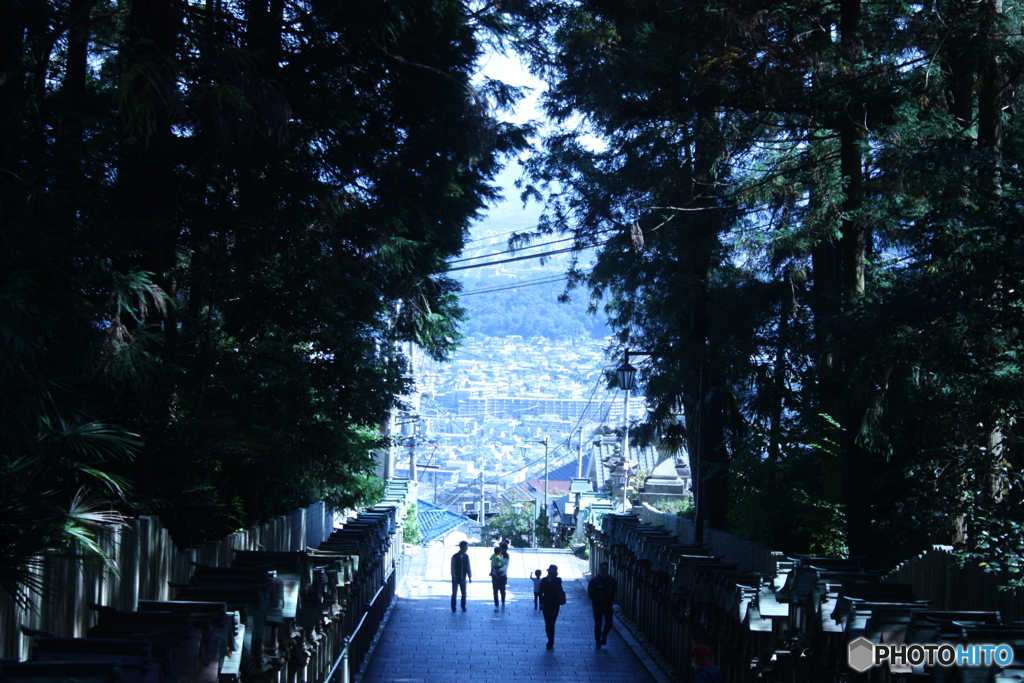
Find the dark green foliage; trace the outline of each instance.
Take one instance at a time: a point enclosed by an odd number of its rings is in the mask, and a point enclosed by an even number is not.
[[[58,503],[65,507],[83,480],[110,498],[126,493],[123,511],[159,513],[181,545],[203,541],[320,499],[340,508],[374,501],[373,451],[386,445],[377,428],[409,388],[399,342],[413,341],[440,360],[458,346],[462,316],[457,283],[442,274],[447,260],[461,251],[470,224],[495,195],[490,183],[506,154],[522,147],[526,131],[494,120],[488,94],[470,84],[481,42],[508,27],[494,7],[471,9],[447,0],[345,3],[254,0],[243,3],[150,1],[32,0],[2,5],[0,24],[0,298],[5,350],[0,463],[9,468],[25,461],[60,481]],[[64,433],[57,447],[33,460],[41,429]],[[514,95],[493,82],[486,90],[506,100]],[[84,439],[91,447],[68,456],[61,454]],[[43,494],[42,476],[24,490]],[[133,483],[112,491],[111,482]]]
[[[403,533],[403,541],[407,544],[417,544],[421,542],[422,538],[421,530],[418,519],[418,512],[416,504],[411,504],[407,511]]]
[[[957,543],[995,566],[1015,562],[992,538],[1016,544],[1021,495],[1014,476],[1023,463],[1016,433],[1021,404],[1021,160],[1022,9],[1018,3],[792,3],[587,1],[548,4],[547,49],[535,65],[549,80],[548,112],[569,126],[550,135],[530,166],[533,192],[551,194],[539,234],[567,231],[580,249],[600,244],[595,266],[570,270],[571,282],[608,301],[605,312],[622,348],[655,352],[637,358],[652,420],[634,435],[685,442],[697,474],[697,523],[733,529],[769,545],[797,551],[866,553],[882,565],[936,541]]]
[[[784,548],[786,552],[825,556],[846,556],[848,549],[845,544],[844,521],[841,505],[823,499],[819,486],[820,458],[838,458],[838,454],[831,447],[820,453],[803,448],[788,447],[778,459],[763,459],[760,453],[735,453],[731,464],[733,501],[730,520],[732,531],[742,537],[775,548]]]
[[[550,525],[550,521],[546,510],[541,510],[537,517],[535,525],[535,532],[536,544],[538,548],[548,548],[553,547],[554,540]]]
[[[488,519],[488,526],[493,536],[499,536],[509,541],[512,546],[518,548],[529,547],[529,542],[532,517],[532,506],[528,504],[517,511],[513,503],[502,502],[496,515]]]
[[[127,317],[138,316],[149,295],[149,282],[143,277],[130,282],[114,282],[101,264],[76,264],[74,248],[60,240],[47,244],[58,233],[46,208],[38,213],[39,222],[32,223],[11,192],[0,196],[7,213],[5,249],[0,249],[0,556],[0,587],[25,604],[31,604],[29,593],[44,590],[35,571],[46,555],[57,554],[95,561],[104,559],[93,537],[99,526],[119,523],[121,515],[111,510],[109,500],[122,502],[133,493],[130,483],[115,473],[131,462],[140,445],[137,436],[104,420],[97,390],[118,379],[121,365],[132,363],[131,356],[146,344],[143,334],[127,337],[100,311],[81,305],[82,292],[76,287],[101,287]]]
[[[662,512],[693,521],[695,514],[692,498],[687,497],[680,500],[664,500],[651,503],[652,507]]]

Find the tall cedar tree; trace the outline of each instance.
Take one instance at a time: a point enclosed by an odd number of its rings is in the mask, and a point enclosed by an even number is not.
[[[580,249],[598,247],[593,267],[574,266],[572,283],[611,298],[608,314],[621,348],[653,350],[641,376],[652,411],[647,433],[673,436],[672,413],[683,412],[685,440],[696,472],[698,519],[795,552],[852,552],[885,563],[931,542],[953,540],[994,559],[984,535],[1015,530],[1019,452],[1014,432],[1020,401],[1019,265],[1017,147],[1021,7],[1009,2],[862,3],[858,0],[799,3],[596,1],[552,3],[538,70],[549,80],[548,112],[567,126],[550,136],[531,168],[532,189],[552,194],[543,232],[567,231]]]
[[[103,466],[132,483],[129,510],[159,513],[182,545],[204,540],[319,499],[344,507],[367,499],[374,448],[383,445],[377,427],[409,388],[398,342],[415,341],[438,359],[450,354],[460,340],[457,284],[443,275],[446,260],[461,251],[470,224],[496,195],[490,183],[505,155],[523,147],[525,130],[495,121],[491,102],[515,96],[498,83],[477,89],[470,82],[482,44],[504,30],[506,18],[489,5],[474,9],[450,0],[342,3],[309,1],[29,0],[0,8],[0,201],[5,319],[19,315],[35,364],[11,363],[8,381],[29,385],[42,380],[88,404],[89,414],[139,435],[134,462],[112,459]],[[5,464],[18,463],[44,415],[5,422]]]

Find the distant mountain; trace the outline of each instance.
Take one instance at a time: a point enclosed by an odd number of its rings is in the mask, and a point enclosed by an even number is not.
[[[558,298],[564,289],[564,281],[528,286],[517,286],[517,279],[508,277],[465,277],[463,281],[465,295],[461,302],[470,315],[463,331],[470,337],[503,337],[517,335],[527,338],[537,336],[553,339],[571,339],[585,337],[600,339],[610,334],[603,313],[587,315],[587,297],[585,292],[576,292],[570,303],[559,303]],[[532,275],[521,280],[538,279],[537,270]],[[481,289],[484,293],[472,294]]]
[[[568,255],[554,255],[541,264],[540,259],[512,260],[525,255],[547,253],[566,247],[568,243],[546,244],[561,239],[558,235],[537,239],[536,247],[508,253],[508,239],[513,233],[530,231],[536,226],[542,208],[531,202],[524,207],[514,183],[519,174],[518,166],[514,164],[495,179],[502,188],[507,199],[490,208],[487,216],[473,227],[471,240],[453,267],[467,268],[451,273],[464,284],[462,303],[471,316],[463,330],[466,335],[476,337],[539,336],[555,339],[602,338],[610,334],[602,311],[592,316],[587,314],[588,292],[575,291],[570,303],[559,303],[558,298],[565,290],[564,274],[569,261]],[[487,262],[495,265],[477,268]]]

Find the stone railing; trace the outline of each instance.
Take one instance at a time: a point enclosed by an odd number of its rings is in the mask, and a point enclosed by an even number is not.
[[[228,680],[241,661],[263,671],[264,681],[349,679],[351,671],[357,671],[405,575],[402,533],[410,492],[407,480],[394,480],[381,504],[357,514],[339,516],[321,503],[198,548],[178,550],[154,517],[133,518],[125,527],[101,535],[100,544],[117,571],[56,558],[45,561],[40,578],[55,589],[37,597],[27,610],[0,591],[0,658],[25,661],[35,652],[48,651],[48,657],[59,661],[62,648],[71,653],[92,647],[87,635],[118,628],[118,624],[177,618],[168,616],[148,617],[154,609],[164,615],[192,605],[220,604],[228,610],[202,638],[221,643],[220,680]],[[249,634],[233,649],[227,631]],[[185,615],[188,624],[198,617]],[[234,627],[223,626],[225,617]]]
[[[607,561],[618,584],[619,616],[674,681],[691,681],[690,651],[697,642],[711,646],[726,683],[780,681],[791,682],[842,683],[863,678],[848,665],[847,650],[853,641],[925,643],[1005,642],[1024,653],[1024,596],[1021,591],[998,591],[999,578],[973,567],[962,568],[948,549],[936,548],[906,562],[884,577],[863,567],[857,558],[787,557],[721,531],[707,530],[698,544],[693,542],[693,527],[687,521],[646,508],[636,514],[609,514],[587,527],[592,574],[601,561]],[[903,680],[910,667],[876,668],[862,679],[880,683]],[[946,680],[950,672],[937,669],[913,670],[923,680]],[[1024,680],[1024,664],[1013,663],[1000,680]]]

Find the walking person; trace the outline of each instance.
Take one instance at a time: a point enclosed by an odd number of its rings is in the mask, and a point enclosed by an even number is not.
[[[502,609],[505,605],[507,580],[507,570],[510,560],[506,546],[503,544],[495,547],[494,552],[490,559],[491,570],[490,573],[494,603],[496,612],[499,611],[499,593]]]
[[[607,637],[612,628],[613,616],[613,607],[617,590],[617,581],[608,573],[609,567],[608,562],[600,562],[598,575],[592,578],[588,585],[588,595],[591,600],[594,613],[596,648],[600,649],[607,641]]]
[[[531,579],[533,585],[534,599],[534,608],[535,610],[539,609],[540,601],[540,584],[542,580],[542,570],[537,569]]]
[[[545,623],[545,629],[547,637],[547,649],[553,649],[555,632],[555,625],[561,606],[566,603],[566,596],[562,584],[562,580],[558,575],[558,567],[553,564],[548,567],[548,574],[540,581],[540,603]]]
[[[707,645],[701,644],[696,644],[691,652],[692,658],[691,663],[693,667],[697,672],[693,680],[696,683],[722,683],[722,676],[718,667],[713,666],[712,653],[711,649]]]
[[[468,553],[468,542],[462,540],[459,544],[460,550],[452,556],[451,561],[452,594],[451,599],[451,610],[454,614],[456,610],[456,599],[457,593],[461,588],[461,608],[463,612],[467,611],[466,601],[467,583],[472,581],[472,575]]]

